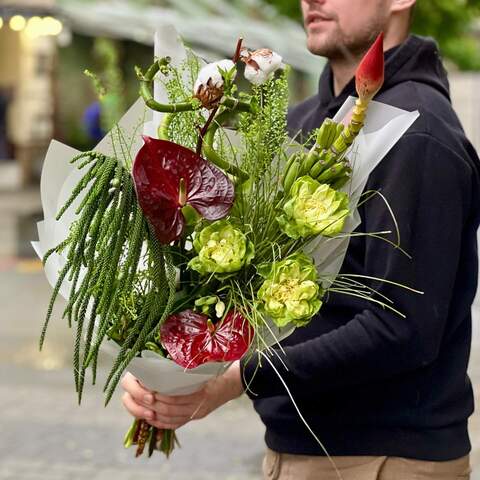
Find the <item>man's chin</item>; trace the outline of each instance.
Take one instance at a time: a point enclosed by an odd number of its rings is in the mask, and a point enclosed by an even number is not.
[[[307,48],[312,54],[322,56],[329,57],[332,51],[332,47],[334,47],[331,42],[321,39],[317,36],[314,38],[310,38],[312,37],[307,38]]]

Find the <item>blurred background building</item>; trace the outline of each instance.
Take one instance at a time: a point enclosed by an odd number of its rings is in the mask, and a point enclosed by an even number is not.
[[[185,450],[168,465],[156,460],[149,466],[129,463],[130,452],[123,454],[118,448],[119,436],[128,423],[118,406],[110,406],[106,414],[101,408],[101,393],[91,394],[94,401],[73,414],[74,394],[70,376],[70,333],[57,323],[52,343],[41,356],[37,351],[36,342],[50,290],[28,242],[36,236],[35,221],[40,219],[39,177],[45,152],[51,139],[55,138],[80,150],[90,149],[137,97],[138,84],[134,72],[134,65],[144,67],[151,64],[153,31],[161,24],[173,23],[186,43],[207,60],[230,56],[238,38],[243,37],[250,48],[269,47],[280,53],[293,68],[291,86],[292,103],[314,93],[324,60],[307,53],[297,0],[0,0],[0,415],[0,480],[94,478],[157,478],[160,471],[173,480],[211,478],[207,468],[212,468],[218,478],[244,480],[257,478],[262,446],[262,428],[247,403],[227,408],[201,426],[193,425],[185,430]],[[468,135],[479,151],[480,144],[480,0],[418,0],[413,27],[415,32],[434,36],[438,40],[449,71],[453,102]],[[480,333],[475,333],[471,372],[480,397],[480,370],[474,361],[480,357]],[[472,417],[474,464],[480,466],[480,415]],[[474,308],[474,331],[478,332],[480,313],[477,301]],[[194,477],[191,472],[192,454],[198,469]],[[105,90],[102,100],[98,100],[98,88]],[[85,68],[98,76],[84,75]],[[50,384],[56,390],[55,396],[50,394]],[[473,479],[480,479],[480,472],[475,471]],[[233,428],[236,432],[236,439],[230,438]],[[212,459],[212,450],[219,454]]]
[[[144,65],[150,63],[153,32],[157,26],[166,23],[174,24],[186,42],[207,60],[229,55],[239,36],[243,36],[251,47],[267,46],[278,51],[293,68],[292,81],[292,103],[314,92],[323,61],[306,50],[297,1],[253,0],[108,0],[100,1],[78,0],[0,0],[0,140],[1,184],[15,188],[35,183],[38,179],[43,155],[50,139],[54,137],[81,149],[90,147],[94,140],[84,119],[85,110],[97,99],[91,80],[81,73],[86,68],[115,76],[124,93],[117,101],[116,110],[121,113],[136,97],[137,85],[133,68],[135,64]],[[461,9],[460,18],[445,18],[451,9],[442,11],[442,2],[419,0],[416,25],[422,33],[435,33],[440,39],[445,51],[452,54],[447,59],[450,68],[453,100],[469,136],[476,146],[480,147],[480,111],[475,107],[480,94],[478,74],[459,70],[480,68],[479,27],[473,22],[465,23],[467,7]],[[439,24],[438,14],[443,15],[450,26]],[[477,37],[476,51],[470,43]],[[115,121],[114,113],[109,119]]]
[[[24,1],[0,6],[1,27],[0,32],[0,159],[4,162],[15,160],[17,168],[9,171],[20,173],[19,179],[24,186],[32,180],[33,160],[44,151],[45,147],[54,134],[55,96],[55,67],[57,44],[57,36],[61,33],[62,27],[61,22],[51,16],[53,12],[53,2],[48,0]]]

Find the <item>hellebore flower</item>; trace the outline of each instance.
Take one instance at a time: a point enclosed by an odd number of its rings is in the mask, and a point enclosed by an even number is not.
[[[233,227],[228,221],[222,220],[214,223],[202,229],[199,234],[195,237],[193,244],[198,255],[189,262],[188,267],[202,274],[215,273],[227,273],[236,272],[246,265],[248,265],[254,256],[254,246],[252,242],[248,240],[245,234],[240,229]]]
[[[258,266],[259,274],[265,278],[264,282],[258,292],[258,298],[262,303],[262,308],[279,328],[291,323],[297,326],[305,326],[320,309],[322,302],[319,297],[322,293],[317,281],[318,280],[316,267],[304,253],[297,253],[281,261],[265,265]]]
[[[282,67],[282,57],[268,48],[263,48],[251,52],[246,49],[241,50],[240,58],[246,65],[244,73],[245,78],[252,83],[258,85],[265,83],[272,75],[277,70]]]
[[[145,143],[136,156],[133,166],[132,172],[138,200],[144,214],[151,224],[159,241],[163,244],[168,244],[180,238],[187,222],[184,213],[188,214],[187,210],[191,207],[203,217],[208,220],[214,221],[225,217],[229,212],[234,200],[234,186],[227,176],[218,168],[205,160],[192,151],[180,145],[164,140],[158,140],[144,135]]]
[[[378,37],[360,62],[355,74],[356,90],[361,101],[369,103],[372,99],[380,89],[384,82],[384,63],[383,40],[383,33],[380,33]]]
[[[228,312],[224,319],[215,326],[208,316],[191,310],[187,310],[168,317],[161,327],[160,332],[160,337],[162,344],[174,362],[187,369],[194,368],[207,362],[217,362],[234,361],[240,359],[248,349],[254,336],[254,330],[245,318],[239,313],[232,310]]]
[[[215,107],[220,101],[224,92],[224,79],[221,71],[228,72],[235,68],[234,64],[231,60],[225,59],[205,65],[200,71],[194,86],[194,96],[199,99],[203,107],[210,109]]]
[[[326,184],[322,184],[308,176],[302,176],[295,181],[289,193],[288,199],[283,208],[284,213],[277,220],[282,230],[291,238],[296,239],[301,237],[306,238],[313,235],[321,234],[325,236],[332,236],[338,234],[342,229],[349,212],[348,197],[346,193],[337,191],[331,188]]]

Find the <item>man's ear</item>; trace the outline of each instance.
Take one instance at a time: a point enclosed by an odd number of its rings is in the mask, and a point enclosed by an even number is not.
[[[392,13],[395,12],[399,12],[407,10],[414,6],[416,2],[416,0],[392,0],[390,10]]]

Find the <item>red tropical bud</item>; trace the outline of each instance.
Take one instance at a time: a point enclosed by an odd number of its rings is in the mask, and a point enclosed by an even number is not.
[[[384,64],[383,41],[383,33],[380,33],[375,41],[361,61],[356,71],[355,77],[356,81],[356,90],[359,97],[362,101],[367,102],[373,98],[383,85],[384,79]]]

